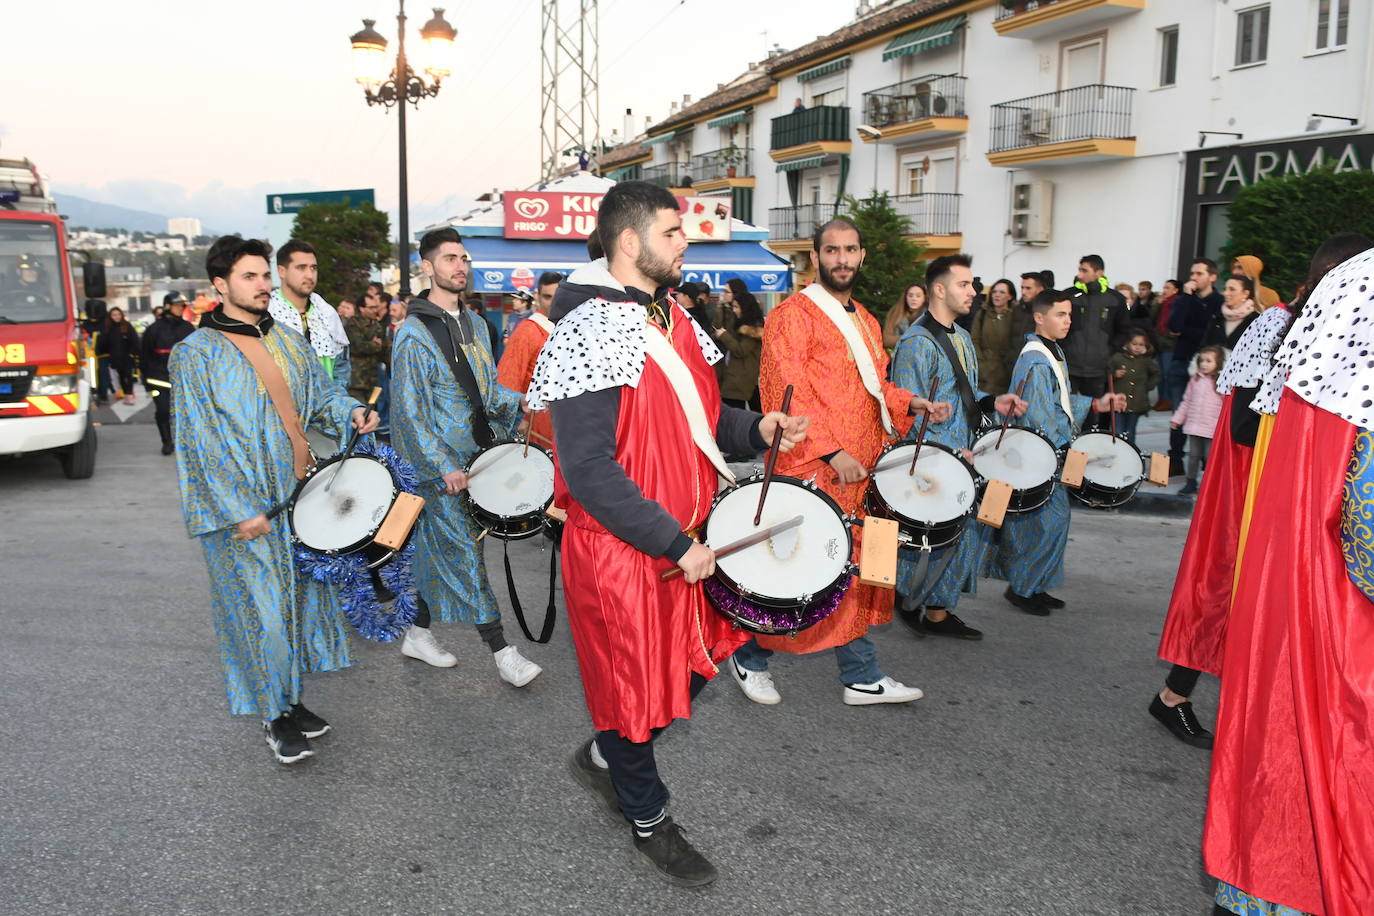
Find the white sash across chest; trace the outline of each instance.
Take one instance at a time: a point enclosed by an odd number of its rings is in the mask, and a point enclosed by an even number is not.
[[[548,334],[552,334],[554,327],[553,322],[545,315],[537,311],[533,311],[526,320],[529,320]]]
[[[645,328],[645,350],[647,358],[653,361],[665,374],[685,415],[694,444],[710,461],[720,475],[733,486],[736,480],[720,450],[708,421],[706,411],[691,371],[665,335],[654,326]]]
[[[1026,341],[1021,353],[1033,352],[1041,354],[1046,358],[1056,375],[1058,383],[1060,406],[1072,426],[1077,424],[1072,406],[1066,369],[1048,348],[1038,339]]]
[[[884,398],[881,383],[873,357],[851,315],[831,294],[818,284],[811,284],[802,291],[835,326],[844,339],[851,353],[864,388],[878,402],[883,427],[890,436],[895,434],[893,422]]]

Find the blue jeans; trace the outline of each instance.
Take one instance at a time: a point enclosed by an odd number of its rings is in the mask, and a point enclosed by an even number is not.
[[[835,647],[834,652],[839,668],[839,679],[846,685],[875,683],[885,677],[877,664],[876,647],[867,637],[858,637],[847,644]],[[752,639],[737,650],[733,658],[745,671],[768,671],[768,660],[773,654],[773,650],[762,648]]]
[[[1157,353],[1157,359],[1161,373],[1161,377],[1158,387],[1158,396],[1160,400],[1166,400],[1172,403],[1176,402],[1176,395],[1182,394],[1175,391],[1174,382],[1170,375],[1170,369],[1173,358],[1172,351]]]
[[[1117,429],[1118,435],[1134,444],[1136,436],[1136,432],[1138,423],[1142,414],[1134,413],[1120,413],[1117,417]]]

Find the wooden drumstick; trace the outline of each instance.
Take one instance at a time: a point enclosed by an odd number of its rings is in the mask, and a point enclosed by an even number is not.
[[[764,476],[762,481],[759,501],[753,523],[756,527],[760,524],[766,498],[771,481],[773,479],[783,435],[783,428],[780,421],[775,430],[772,443],[767,457]],[[788,384],[785,389],[780,408],[781,414],[788,415],[794,390],[794,385]]]
[[[524,438],[524,447],[522,451],[522,459],[528,458],[529,445],[532,431],[531,426],[532,422],[530,410],[526,409],[524,413],[526,425],[526,430]]]
[[[918,435],[915,441],[915,450],[908,473],[909,476],[914,476],[919,457],[928,428],[930,417],[930,406],[924,413]],[[932,380],[928,402],[933,405],[938,383],[938,377]]]
[[[783,522],[768,527],[724,546],[715,552],[715,558],[722,559],[750,547],[768,540],[776,535],[801,525],[804,520],[804,516],[798,515]],[[669,581],[684,574],[681,568],[676,566],[671,569],[664,571],[660,576],[661,581]]]
[[[1108,378],[1108,392],[1111,399],[1109,408],[1110,414],[1110,423],[1111,441],[1115,443],[1117,436],[1117,423],[1115,403],[1114,380],[1114,374],[1109,371]]]
[[[336,468],[324,488],[325,492],[329,491],[347,459],[351,457],[356,447],[360,435],[359,431],[355,428],[343,455],[339,460]],[[369,397],[363,419],[364,424],[374,410],[374,406],[383,391],[379,385],[372,389]]]
[[[994,450],[999,449],[1003,438],[1010,424],[1013,411],[1010,408],[1004,418],[1000,433],[994,445]],[[1016,398],[1020,400],[1024,390],[1027,379],[1023,377],[1015,393]]]

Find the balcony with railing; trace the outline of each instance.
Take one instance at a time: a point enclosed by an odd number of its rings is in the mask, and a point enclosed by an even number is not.
[[[817,106],[797,110],[771,120],[770,155],[776,162],[807,155],[842,153],[850,153],[851,141],[849,130],[849,108],[845,106]]]
[[[1079,31],[1084,27],[1094,25],[1144,9],[1146,0],[1000,0],[994,19],[994,28],[999,34],[1028,39],[1045,37],[1067,29]]]
[[[923,137],[934,137],[965,132],[968,124],[965,103],[966,77],[955,75],[926,75],[865,93],[863,97],[863,118],[865,124],[878,128],[882,134],[880,138],[860,134],[865,142],[887,142],[919,134]]]
[[[918,193],[914,194],[888,196],[888,203],[909,223],[904,235],[923,238],[946,237],[960,234],[960,209],[961,193]]]
[[[841,205],[833,203],[814,203],[789,207],[773,208],[769,209],[769,242],[782,242],[811,238],[818,227],[836,216]]]
[[[688,166],[678,162],[664,163],[644,166],[641,170],[641,179],[666,188],[682,188],[689,187],[691,183]]]
[[[730,187],[754,187],[752,165],[753,149],[736,146],[696,155],[691,158],[689,172],[695,189],[702,191],[718,190]]]
[[[1132,121],[1133,88],[1093,84],[992,105],[988,159],[991,164],[1004,166],[1031,163],[1046,165],[1075,163],[1135,156],[1136,143]]]

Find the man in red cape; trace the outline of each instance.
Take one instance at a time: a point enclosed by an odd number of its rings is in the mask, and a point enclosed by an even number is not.
[[[614,814],[632,820],[633,847],[662,878],[680,886],[701,886],[716,879],[715,867],[690,845],[664,809],[670,795],[657,773],[652,739],[675,719],[690,717],[692,698],[747,637],[708,605],[699,582],[714,572],[714,553],[687,533],[704,523],[716,493],[718,475],[731,479],[719,451],[761,451],[780,427],[784,450],[805,438],[806,418],[758,414],[722,406],[712,362],[722,355],[688,314],[664,294],[679,282],[686,243],[675,197],[656,185],[633,181],[617,183],[601,201],[597,232],[609,258],[578,270],[557,291],[552,316],[557,324],[537,363],[529,394],[530,408],[550,407],[559,457],[556,501],[569,509],[563,536],[565,599],[595,737],[573,753],[571,773]],[[685,576],[665,582],[660,576],[676,564]]]
[[[1300,911],[1328,916],[1364,916],[1374,911],[1374,607],[1371,601],[1371,517],[1374,513],[1374,475],[1370,469],[1374,360],[1374,250],[1346,261],[1321,282],[1280,350],[1279,364],[1290,369],[1257,492],[1229,622],[1204,845],[1207,869],[1221,880],[1217,907],[1235,913]]]

